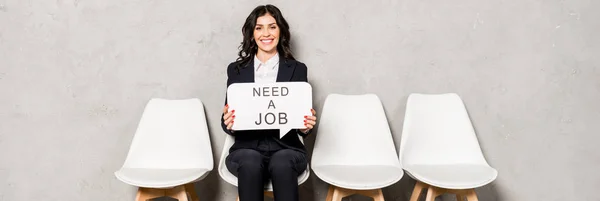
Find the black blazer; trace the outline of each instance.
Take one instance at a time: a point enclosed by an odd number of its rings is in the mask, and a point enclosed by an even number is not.
[[[222,128],[226,133],[235,137],[235,142],[229,151],[232,152],[241,148],[246,148],[253,149],[257,148],[260,140],[266,138],[274,138],[277,143],[284,147],[294,149],[306,153],[305,147],[299,139],[298,134],[305,138],[312,130],[307,134],[302,133],[299,129],[291,129],[283,138],[279,139],[279,129],[257,130],[238,130],[231,132],[224,123],[223,117],[221,117],[221,124]],[[289,59],[286,59],[280,56],[278,72],[276,82],[282,82],[299,81],[308,82],[307,77],[307,68],[305,64],[301,62]],[[254,61],[252,58],[244,67],[239,69],[239,74],[236,68],[237,62],[230,63],[227,68],[227,87],[234,83],[249,83],[254,82]],[[225,98],[225,104],[227,104],[227,98]]]

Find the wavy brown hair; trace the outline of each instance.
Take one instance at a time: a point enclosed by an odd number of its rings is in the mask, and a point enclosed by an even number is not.
[[[236,68],[239,74],[239,69],[244,67],[252,60],[254,55],[257,53],[258,47],[254,39],[254,30],[258,18],[268,14],[274,18],[280,30],[280,37],[277,46],[277,50],[280,55],[281,56],[286,59],[295,60],[290,47],[290,42],[291,36],[288,23],[284,18],[280,10],[276,6],[269,4],[256,7],[247,18],[242,28],[243,41],[239,47],[239,49]]]

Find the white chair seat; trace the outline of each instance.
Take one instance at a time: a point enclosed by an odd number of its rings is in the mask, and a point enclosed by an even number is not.
[[[488,184],[495,180],[498,174],[497,170],[488,166],[473,164],[453,164],[451,165],[405,165],[404,168],[410,176],[414,178],[430,185],[448,189],[471,189],[480,187]]]
[[[219,173],[222,178],[227,182],[235,186],[238,186],[238,181],[237,177],[230,172],[224,164],[219,167]],[[302,184],[303,183],[308,179],[309,175],[308,167],[307,166],[307,170],[302,173],[298,178],[298,185]],[[270,181],[265,184],[264,189],[264,190],[269,191],[273,191],[272,182]]]
[[[395,166],[373,165],[358,166],[354,165],[327,165],[312,168],[316,175],[321,179],[326,182],[343,188],[359,190],[366,190],[384,188],[397,182],[403,177],[403,171],[401,167]]]
[[[168,188],[177,186],[200,180],[207,176],[210,170],[204,169],[157,169],[135,168],[123,168],[116,172],[115,173],[116,177],[120,180],[128,184],[135,186],[150,188]]]

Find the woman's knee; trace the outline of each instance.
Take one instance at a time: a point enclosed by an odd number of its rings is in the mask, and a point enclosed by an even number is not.
[[[250,149],[241,149],[231,153],[230,158],[228,157],[229,164],[226,164],[232,173],[243,172],[241,171],[252,172],[261,172],[264,167],[263,160],[263,156],[257,151]]]
[[[269,172],[274,173],[274,172],[285,173],[290,172],[299,173],[305,171],[306,163],[305,157],[302,153],[292,150],[286,149],[277,152],[271,157],[268,168]]]

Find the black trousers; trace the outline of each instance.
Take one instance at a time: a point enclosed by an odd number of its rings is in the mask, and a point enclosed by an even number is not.
[[[307,159],[305,153],[290,149],[282,149],[274,151],[262,151],[251,149],[238,149],[229,154],[226,160],[226,165],[229,171],[234,175],[238,177],[238,194],[241,201],[263,201],[264,197],[264,184],[271,179],[273,186],[274,201],[299,201],[298,184],[298,176],[306,170],[307,166]]]

